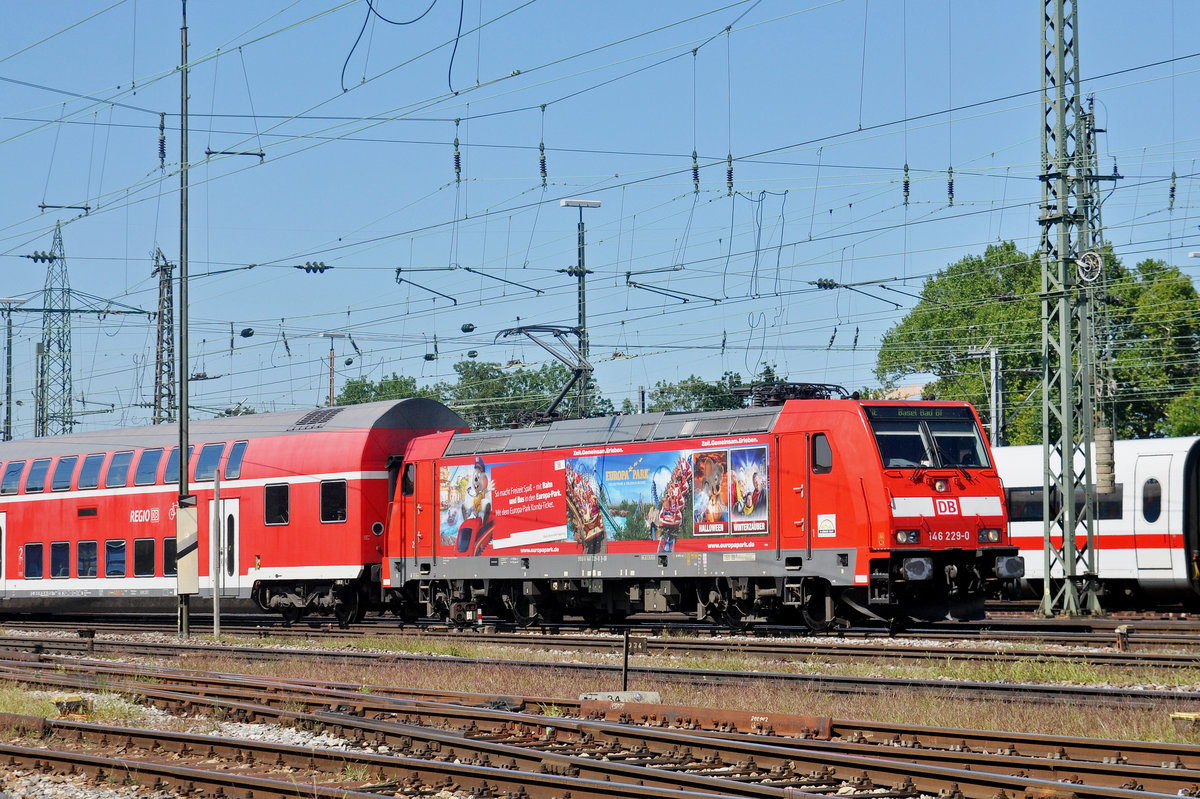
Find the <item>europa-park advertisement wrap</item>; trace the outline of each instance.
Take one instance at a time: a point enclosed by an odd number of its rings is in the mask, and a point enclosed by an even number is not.
[[[510,453],[476,457],[473,461],[443,462],[439,470],[440,523],[439,550],[444,555],[479,555],[580,554],[750,550],[769,547],[769,449],[758,436],[614,446],[527,453]]]

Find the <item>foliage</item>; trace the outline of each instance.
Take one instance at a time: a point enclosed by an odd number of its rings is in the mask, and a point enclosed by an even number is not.
[[[925,397],[972,401],[988,424],[989,380],[988,348],[996,347],[1002,360],[1004,417],[1007,444],[1041,442],[1041,343],[1040,264],[1037,257],[1019,251],[1012,242],[989,246],[982,256],[969,255],[926,280],[918,303],[903,320],[884,335],[875,373],[884,384],[894,385],[923,372],[936,377],[924,390]],[[1108,298],[1099,306],[1106,311],[1110,340],[1100,348],[1112,354],[1108,376],[1100,375],[1106,392],[1098,407],[1104,418],[1112,418],[1117,437],[1142,437],[1200,430],[1200,416],[1183,397],[1197,390],[1197,315],[1200,311],[1200,299],[1187,276],[1157,260],[1142,261],[1131,273],[1107,250],[1104,254]]]
[[[744,407],[744,399],[733,394],[732,389],[743,384],[740,374],[726,371],[718,381],[706,381],[693,374],[677,383],[658,381],[649,392],[647,410],[654,412],[687,412],[720,410]]]
[[[434,390],[418,388],[415,377],[399,376],[394,372],[389,376],[383,378],[377,383],[365,377],[352,378],[346,382],[335,398],[337,405],[350,405],[385,400],[392,400],[413,397],[423,397],[438,398]]]

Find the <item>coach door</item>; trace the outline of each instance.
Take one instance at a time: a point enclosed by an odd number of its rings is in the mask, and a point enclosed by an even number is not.
[[[1173,507],[1170,477],[1171,454],[1138,456],[1136,463],[1134,493],[1134,538],[1138,571],[1153,569],[1169,569],[1171,564],[1170,534],[1174,526],[1179,524],[1180,508]]]
[[[0,512],[0,598],[6,597],[6,587],[5,576],[7,565],[5,558],[7,551],[7,530],[6,513]]]
[[[221,596],[238,596],[241,588],[240,548],[240,529],[239,498],[222,498],[219,503],[219,528],[217,532],[219,552],[221,557],[220,574]],[[214,513],[213,503],[210,499],[210,513]]]

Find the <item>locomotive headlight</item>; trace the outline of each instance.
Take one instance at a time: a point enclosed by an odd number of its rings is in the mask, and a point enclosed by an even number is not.
[[[914,544],[919,543],[920,537],[919,530],[897,530],[895,536],[897,543],[902,544]]]
[[[933,485],[934,490],[939,493],[946,493],[949,489],[949,481],[944,478],[938,478],[934,480]]]
[[[980,543],[999,543],[1001,540],[1001,530],[997,528],[980,528],[978,532],[978,539]]]

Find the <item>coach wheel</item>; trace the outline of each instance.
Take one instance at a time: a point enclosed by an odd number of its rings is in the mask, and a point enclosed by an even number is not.
[[[339,625],[343,629],[348,628],[352,622],[361,620],[359,594],[357,590],[353,587],[337,596],[334,613]]]
[[[281,613],[285,626],[291,626],[298,622],[303,615],[303,609],[295,606],[288,606],[283,609]]]

